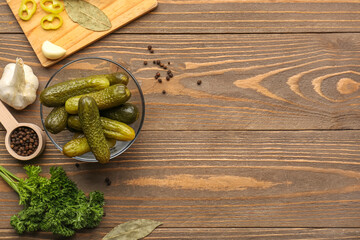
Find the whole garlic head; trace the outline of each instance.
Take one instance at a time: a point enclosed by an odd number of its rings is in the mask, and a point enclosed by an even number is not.
[[[39,84],[38,78],[34,74],[30,66],[24,64],[22,58],[17,58],[15,63],[11,63],[6,65],[2,76],[0,80],[0,100],[6,103],[10,106],[18,110],[21,110],[25,108],[36,100],[36,92],[38,88]]]

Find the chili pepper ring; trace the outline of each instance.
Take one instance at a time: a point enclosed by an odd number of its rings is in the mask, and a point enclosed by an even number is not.
[[[43,29],[48,30],[53,30],[57,29],[61,27],[63,23],[63,20],[61,16],[56,14],[52,14],[54,13],[47,15],[42,18],[41,21],[41,25]],[[57,19],[59,20],[58,24],[54,24],[53,22],[56,18]],[[47,22],[49,23],[44,23]]]
[[[41,0],[40,3],[41,8],[45,11],[51,13],[57,14],[61,13],[64,9],[64,7],[63,3],[57,0]],[[47,2],[51,2],[51,4],[46,4]]]
[[[33,16],[36,11],[37,5],[35,1],[36,0],[22,0],[21,5],[20,5],[18,13],[20,18],[21,19],[25,21],[29,20]],[[32,3],[32,7],[30,10],[27,5],[30,1]],[[27,12],[26,13],[26,14],[23,13]]]

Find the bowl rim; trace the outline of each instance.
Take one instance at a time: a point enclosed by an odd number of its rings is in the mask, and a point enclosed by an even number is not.
[[[145,116],[145,101],[143,93],[141,87],[139,83],[132,73],[123,66],[120,64],[110,59],[105,58],[101,57],[82,57],[84,58],[79,58],[71,61],[65,64],[61,67],[54,73],[52,75],[44,87],[45,90],[49,85],[55,76],[62,70],[68,66],[79,61],[90,60],[101,60],[109,62],[116,65],[125,71],[134,81],[136,85],[140,95],[142,110],[142,115],[140,121],[138,130],[133,140],[129,141],[127,145],[120,150],[120,151],[113,154],[110,158],[111,159],[115,158],[125,152],[135,141],[140,133],[140,132],[142,128]],[[54,139],[51,136],[47,129],[46,130],[43,114],[43,105],[40,101],[40,116],[43,128],[46,134],[50,140],[55,146],[57,148],[62,152],[62,147],[56,143]],[[75,157],[71,157],[74,159],[85,162],[99,162],[95,159],[86,159],[79,156]]]

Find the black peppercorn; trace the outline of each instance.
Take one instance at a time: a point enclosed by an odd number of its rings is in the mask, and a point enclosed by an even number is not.
[[[143,64],[146,65],[149,63],[146,61],[145,60]]]
[[[161,83],[162,83],[162,81],[159,77],[158,82]]]
[[[107,177],[106,176],[105,181],[108,186],[111,185],[111,180]]]
[[[150,44],[148,47],[148,50],[151,50],[152,48],[152,46]]]
[[[164,90],[163,89],[162,94],[166,94],[166,91]]]
[[[198,80],[197,83],[197,85],[201,85],[202,81],[200,80]]]

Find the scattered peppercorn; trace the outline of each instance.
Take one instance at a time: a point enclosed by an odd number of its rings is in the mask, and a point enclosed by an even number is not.
[[[28,127],[18,127],[11,133],[10,138],[10,146],[15,152],[16,153],[21,156],[29,156],[35,152],[38,147],[39,141],[39,140],[38,136],[34,130]]]
[[[106,176],[105,181],[108,186],[111,185],[111,180],[107,177]]]
[[[162,94],[166,94],[166,91],[164,90],[163,89]]]
[[[200,80],[198,80],[197,83],[197,85],[201,85],[202,81]]]
[[[165,70],[169,69],[168,68],[168,66],[167,66],[160,61],[162,60],[152,60],[153,64],[157,64],[158,65]],[[166,80],[169,81],[174,76],[170,69],[167,72]],[[162,83],[162,80],[160,78],[160,74],[158,71],[154,77],[160,83]],[[152,53],[154,53],[153,47],[150,45],[148,45],[147,49]],[[149,63],[146,61],[144,61],[144,65],[146,65]],[[171,64],[169,60],[167,63],[169,65]]]
[[[75,165],[78,169],[80,165],[79,164],[79,163],[76,163]]]

